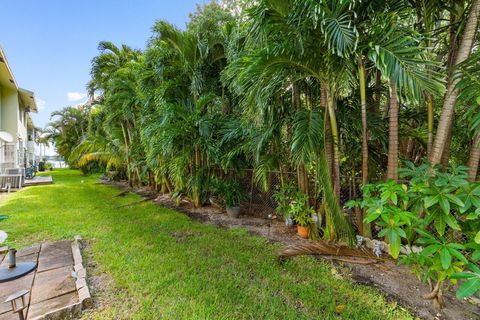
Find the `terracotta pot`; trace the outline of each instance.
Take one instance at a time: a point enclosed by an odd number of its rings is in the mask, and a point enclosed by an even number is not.
[[[302,238],[307,239],[309,234],[309,228],[307,227],[297,225],[297,231],[298,235]]]
[[[233,218],[238,218],[241,212],[241,208],[239,207],[227,207],[226,209],[227,215]]]

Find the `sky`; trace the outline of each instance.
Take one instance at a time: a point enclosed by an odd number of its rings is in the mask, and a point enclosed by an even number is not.
[[[75,105],[86,101],[86,85],[89,80],[90,61],[98,53],[97,46],[100,41],[110,41],[118,45],[124,43],[136,49],[143,49],[151,35],[151,28],[156,20],[166,20],[183,29],[188,21],[189,13],[194,12],[197,3],[204,3],[204,0],[36,0],[0,0],[0,46],[3,48],[18,85],[23,88],[34,91],[39,110],[37,114],[32,114],[35,126],[44,127],[49,121],[51,112],[70,105]]]

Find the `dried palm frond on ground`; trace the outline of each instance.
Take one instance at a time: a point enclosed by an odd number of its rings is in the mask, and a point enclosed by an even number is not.
[[[307,243],[295,244],[284,247],[279,253],[280,259],[284,259],[290,257],[302,255],[324,255],[333,257],[333,260],[341,261],[349,263],[366,264],[371,264],[385,261],[384,259],[375,257],[369,250],[362,248],[358,249],[349,247],[345,245],[329,243],[322,241],[311,241]]]

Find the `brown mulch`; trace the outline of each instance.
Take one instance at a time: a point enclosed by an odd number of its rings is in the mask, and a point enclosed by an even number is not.
[[[405,266],[399,266],[386,256],[377,259],[369,253],[350,248],[343,247],[339,249],[334,245],[319,241],[304,240],[297,235],[295,229],[287,227],[280,219],[270,219],[260,218],[261,214],[255,214],[255,216],[242,216],[238,219],[227,216],[221,209],[210,206],[196,208],[187,200],[182,200],[179,205],[167,194],[159,195],[147,188],[138,188],[130,189],[125,182],[102,181],[104,183],[119,187],[122,191],[129,190],[147,199],[154,199],[153,202],[163,207],[170,208],[183,213],[193,219],[204,223],[226,228],[234,228],[241,227],[246,229],[252,234],[262,236],[273,242],[281,243],[287,245],[279,255],[284,258],[290,255],[297,255],[299,248],[305,250],[304,254],[309,254],[340,264],[354,282],[374,287],[381,291],[390,299],[409,309],[412,313],[422,319],[442,319],[461,320],[480,319],[480,306],[470,301],[456,299],[452,290],[443,294],[447,306],[441,310],[435,309],[431,301],[423,299],[424,295],[430,292],[428,286],[420,282],[414,274]],[[295,254],[289,254],[289,249],[295,248]],[[317,247],[312,253],[312,245]]]

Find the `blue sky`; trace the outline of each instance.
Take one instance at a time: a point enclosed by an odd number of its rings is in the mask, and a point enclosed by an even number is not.
[[[204,3],[204,0],[56,0],[0,0],[0,45],[4,50],[17,82],[20,87],[34,91],[40,108],[39,113],[33,116],[36,126],[44,127],[49,120],[51,112],[69,105],[75,105],[84,101],[86,92],[85,86],[89,79],[90,60],[97,54],[97,46],[100,41],[107,40],[119,44],[123,43],[142,50],[151,34],[151,28],[154,22],[161,19],[167,20],[181,28],[185,27],[189,13],[195,11],[196,3]]]

